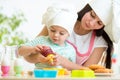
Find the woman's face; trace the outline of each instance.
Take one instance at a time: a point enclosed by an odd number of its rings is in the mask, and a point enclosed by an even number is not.
[[[93,30],[102,28],[104,25],[100,19],[95,13],[92,9],[91,11],[87,12],[83,17],[81,20],[81,27],[85,30]]]
[[[53,25],[55,26],[51,26],[48,31],[49,36],[52,42],[59,45],[64,45],[65,40],[68,38],[69,34],[66,29],[63,28],[59,26]]]

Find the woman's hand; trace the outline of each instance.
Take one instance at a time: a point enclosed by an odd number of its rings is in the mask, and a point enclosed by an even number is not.
[[[50,62],[49,60],[48,64],[50,64],[52,66],[57,66],[61,64],[61,59],[60,61],[61,57],[59,54],[55,53],[54,57],[53,58],[53,62]]]
[[[32,50],[32,54],[41,53],[42,48],[43,50],[42,45],[37,45],[33,47]]]
[[[38,62],[44,63],[48,63],[49,61],[49,59],[45,57],[40,53],[36,53],[38,54],[32,54],[28,56],[23,57],[29,62],[32,63],[40,63]]]

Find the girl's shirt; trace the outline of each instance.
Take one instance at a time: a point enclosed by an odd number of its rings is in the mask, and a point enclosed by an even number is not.
[[[76,52],[73,46],[68,43],[65,41],[65,46],[60,46],[56,44],[53,43],[48,36],[42,36],[38,37],[35,39],[29,42],[28,42],[25,44],[23,45],[31,46],[35,46],[39,44],[41,45],[45,45],[50,47],[53,51],[54,52],[59,53],[57,54],[61,55],[69,60],[73,62],[76,62]],[[46,68],[53,67],[47,64],[37,63],[36,66],[36,68]]]
[[[77,56],[76,60],[77,58],[76,63],[80,65],[81,65],[89,58],[91,54],[94,49],[94,48],[101,47],[107,47],[107,42],[106,44],[105,40],[101,37],[94,36],[96,35],[92,33],[94,32],[92,31],[85,35],[79,35],[77,34],[73,31],[71,35],[68,40],[72,42],[74,45],[75,47],[76,45],[77,51],[78,51],[76,56]],[[88,52],[88,49],[90,49],[90,46],[91,48],[90,52]],[[93,45],[91,46],[90,43],[93,42]],[[93,34],[93,38],[92,36]]]

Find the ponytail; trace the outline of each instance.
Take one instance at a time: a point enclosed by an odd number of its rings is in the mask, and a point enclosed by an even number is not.
[[[104,27],[98,30],[96,30],[96,36],[102,36],[107,43],[108,46],[107,51],[105,62],[106,69],[107,68],[111,68],[111,62],[112,64],[111,59],[113,47],[113,43],[107,34],[104,30]]]

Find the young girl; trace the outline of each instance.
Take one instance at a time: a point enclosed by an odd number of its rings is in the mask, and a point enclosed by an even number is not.
[[[48,46],[56,53],[57,53],[62,56],[75,63],[76,61],[76,52],[72,45],[71,45],[65,41],[67,40],[67,39],[71,33],[74,25],[77,18],[77,13],[73,6],[65,5],[67,6],[61,5],[56,5],[48,7],[48,8],[46,12],[43,16],[42,21],[43,25],[44,23],[46,27],[47,25],[48,35],[49,36],[42,36],[38,37],[35,39],[31,41],[21,45],[19,49],[18,48],[19,55],[24,56],[24,57],[28,56],[32,54],[41,54],[43,47],[44,46]],[[52,66],[51,66],[46,63],[36,63],[36,68],[43,68],[54,67]]]

